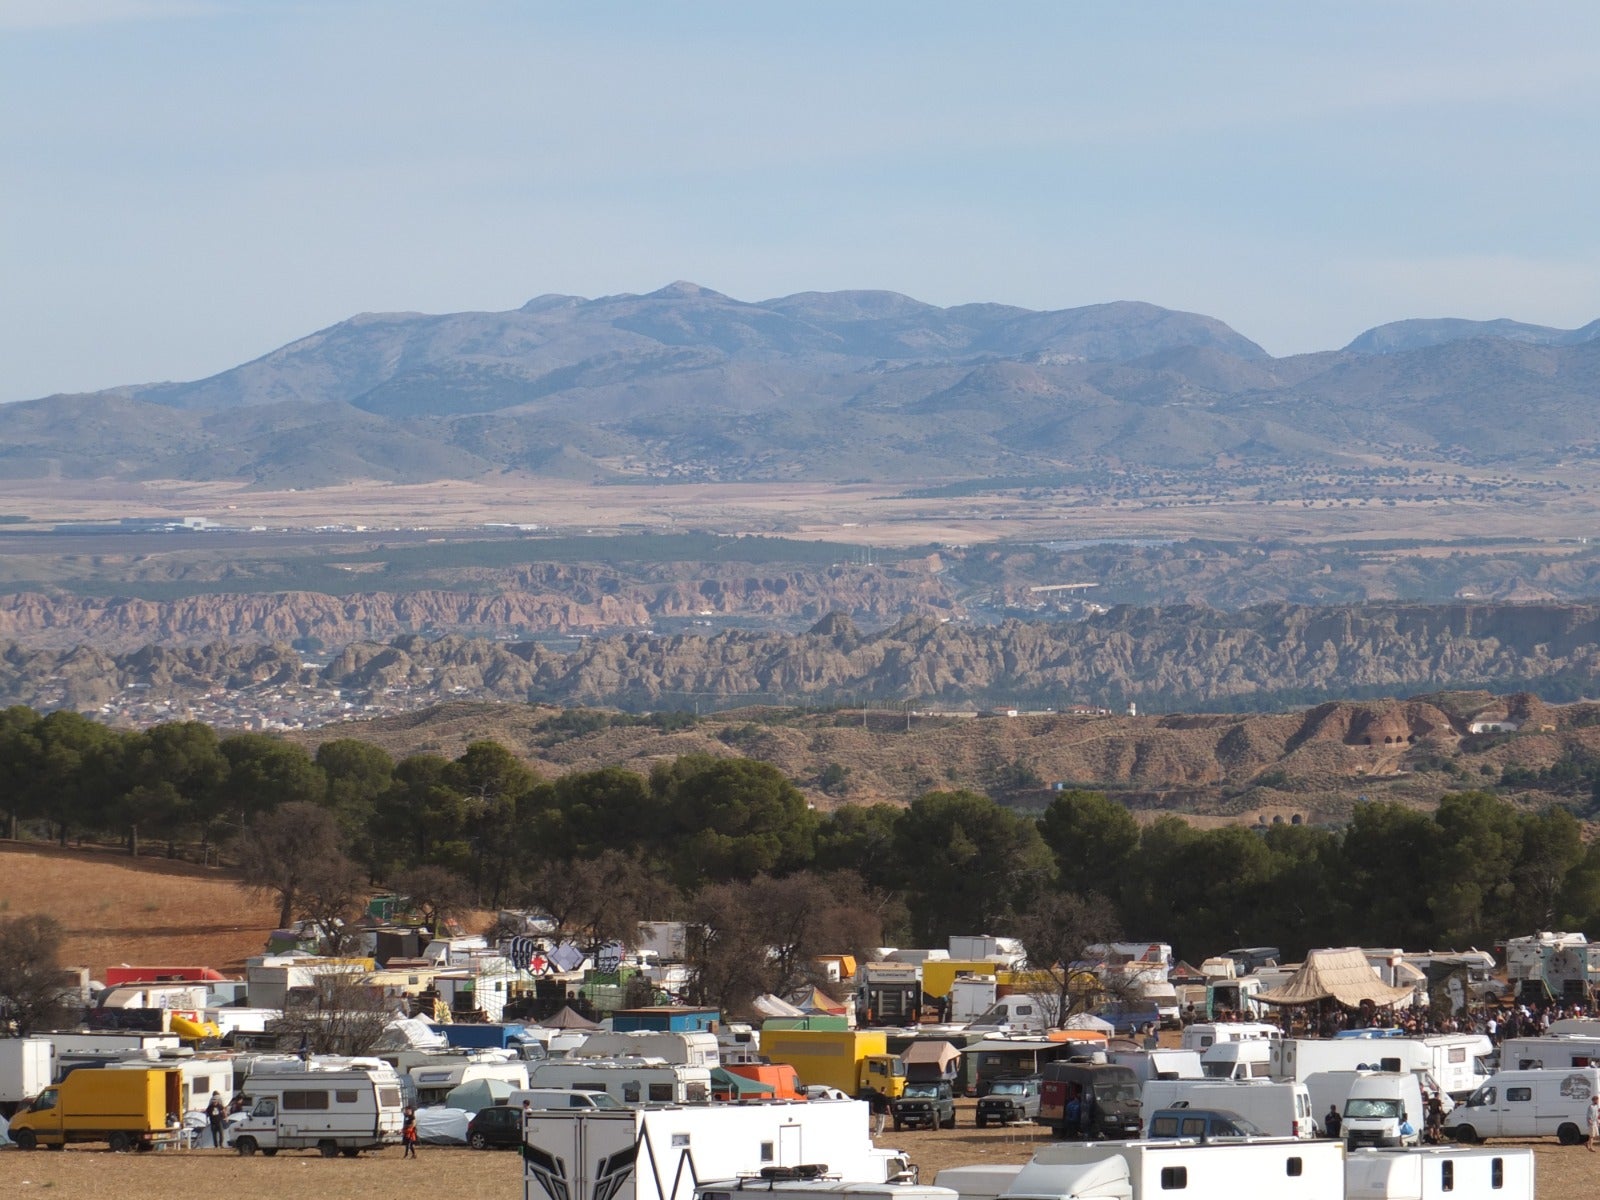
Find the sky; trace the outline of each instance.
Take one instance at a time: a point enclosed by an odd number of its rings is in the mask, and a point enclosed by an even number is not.
[[[1505,317],[1571,329],[1600,314],[1600,4],[1579,0],[1517,5],[1466,0],[1293,3],[760,2],[487,0],[0,0],[0,400],[208,376],[363,311],[506,310],[540,294],[644,293],[683,279],[750,301],[812,290],[889,289],[941,306],[990,301],[1046,310],[1133,299],[1215,316],[1278,355],[1339,347],[1369,326],[1414,316]]]

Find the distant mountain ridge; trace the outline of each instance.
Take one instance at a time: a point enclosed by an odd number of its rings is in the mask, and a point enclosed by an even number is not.
[[[810,292],[750,303],[682,281],[646,295],[540,296],[511,312],[361,314],[205,380],[132,386],[0,407],[0,477],[241,479],[263,486],[315,487],[360,479],[412,482],[514,471],[583,479],[751,480],[922,480],[1141,468],[1209,470],[1221,459],[1283,464],[1341,461],[1372,450],[1464,460],[1588,453],[1600,440],[1600,322],[1569,332],[1512,322],[1412,321],[1371,329],[1342,351],[1276,359],[1216,318],[1125,301],[1044,313],[992,303],[939,308],[889,291]]]

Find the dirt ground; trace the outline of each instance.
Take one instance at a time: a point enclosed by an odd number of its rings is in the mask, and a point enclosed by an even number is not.
[[[111,850],[65,849],[48,845],[0,842],[0,916],[44,914],[54,917],[67,930],[61,954],[62,965],[89,967],[94,978],[102,978],[107,965],[208,965],[227,973],[241,971],[244,957],[262,952],[276,919],[273,901],[251,894],[215,870],[155,857],[130,858]]]
[[[314,1154],[285,1153],[274,1158],[242,1158],[227,1152],[198,1151],[116,1156],[94,1148],[74,1148],[64,1153],[0,1152],[0,1196],[15,1198],[50,1195],[85,1200],[159,1200],[181,1195],[218,1195],[233,1200],[284,1200],[290,1188],[306,1200],[392,1200],[404,1196],[470,1195],[479,1200],[522,1200],[520,1161],[516,1154],[423,1146],[416,1161],[406,1162],[396,1148],[350,1160],[325,1160]],[[927,1183],[944,1167],[982,1163],[1024,1162],[1048,1137],[1031,1129],[975,1129],[970,1100],[961,1106],[959,1127],[953,1130],[887,1133],[882,1144],[907,1150]],[[1600,1191],[1600,1155],[1547,1142],[1507,1142],[1495,1145],[1535,1147],[1538,1200],[1577,1200]]]

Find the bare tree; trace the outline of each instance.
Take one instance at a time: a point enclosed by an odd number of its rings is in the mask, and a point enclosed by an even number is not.
[[[63,929],[53,918],[42,914],[0,919],[0,1031],[22,1036],[36,1030],[54,1027],[68,1013],[67,991],[71,983],[58,962]]]
[[[349,954],[357,948],[358,930],[352,923],[363,914],[370,891],[366,883],[364,869],[341,854],[320,857],[311,863],[301,882],[294,911],[298,918],[310,922],[317,931],[321,953],[328,955]]]
[[[1083,966],[1090,946],[1114,940],[1119,930],[1114,909],[1110,902],[1100,895],[1081,896],[1070,892],[1050,892],[1041,897],[1014,925],[1027,954],[1027,968],[1049,978],[1052,992],[1039,998],[1048,1010],[1054,1027],[1063,1027],[1071,1016],[1092,1006],[1099,987],[1084,974]]]
[[[396,876],[391,882],[393,889],[408,901],[412,912],[437,935],[440,923],[470,907],[471,895],[468,885],[458,874],[443,866],[424,864],[412,868]]]
[[[637,856],[609,849],[594,858],[544,864],[529,877],[522,890],[524,901],[548,915],[554,923],[554,938],[570,941],[594,959],[605,945],[615,942],[630,950],[637,944],[639,922],[663,916],[677,900],[674,889]]]
[[[374,985],[365,982],[361,970],[341,965],[321,968],[309,986],[292,990],[282,1016],[268,1027],[278,1035],[280,1046],[316,1054],[361,1055],[372,1051],[389,1022],[404,1014],[402,1005]]]

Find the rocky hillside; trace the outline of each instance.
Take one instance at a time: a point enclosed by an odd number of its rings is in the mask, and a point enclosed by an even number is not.
[[[0,656],[0,698],[38,706],[95,709],[131,689],[186,703],[217,689],[286,684],[335,690],[362,704],[392,694],[419,700],[470,697],[653,710],[719,707],[740,699],[778,704],[915,703],[953,706],[1056,707],[1085,702],[1120,709],[1131,700],[1163,712],[1196,707],[1256,707],[1328,697],[1412,692],[1466,684],[1510,688],[1525,681],[1582,692],[1600,670],[1600,607],[1593,605],[1384,604],[1316,607],[1279,604],[1226,612],[1200,607],[1120,608],[1077,622],[1006,621],[991,627],[919,617],[867,634],[846,617],[831,615],[802,635],[730,631],[705,635],[629,635],[586,639],[570,650],[544,643],[413,636],[347,645],[323,667],[307,666],[289,646],[147,648],[116,655],[86,648],[29,651],[12,644]]]

